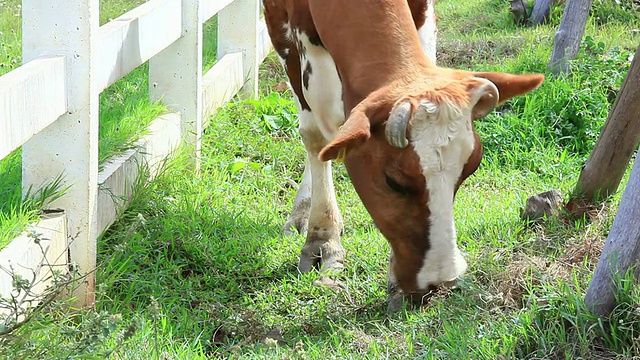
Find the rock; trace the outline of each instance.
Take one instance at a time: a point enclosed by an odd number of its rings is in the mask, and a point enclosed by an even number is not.
[[[286,345],[286,342],[282,334],[282,330],[278,328],[275,328],[270,331],[267,334],[265,338],[264,343],[269,346],[273,347],[277,345]]]
[[[558,215],[562,205],[563,198],[561,193],[558,189],[554,189],[530,197],[527,201],[525,208],[521,208],[520,216],[522,220],[533,222],[539,222],[547,218]]]
[[[526,6],[523,0],[509,0],[510,4],[510,8],[509,10],[513,15],[515,24],[521,24],[525,22],[526,20],[527,15],[526,10]]]

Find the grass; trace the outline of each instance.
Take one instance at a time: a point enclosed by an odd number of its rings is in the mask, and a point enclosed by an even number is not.
[[[572,222],[552,221],[531,228],[518,219],[519,210],[529,196],[555,187],[569,193],[601,127],[629,62],[628,55],[638,38],[622,28],[639,27],[639,22],[623,23],[628,10],[623,9],[603,23],[591,22],[587,29],[586,49],[574,63],[575,74],[546,80],[540,89],[503,107],[476,125],[485,146],[485,158],[479,170],[464,184],[457,196],[455,214],[460,244],[471,266],[459,290],[439,292],[426,307],[393,315],[386,314],[386,272],[389,249],[355,194],[342,165],[335,165],[336,190],[345,222],[343,241],[347,251],[346,269],[340,278],[349,288],[339,292],[311,285],[318,274],[299,275],[294,267],[304,238],[282,238],[279,230],[290,210],[303,166],[304,152],[295,131],[296,119],[290,94],[269,91],[285,79],[271,57],[263,65],[260,102],[240,101],[230,104],[217,115],[203,137],[202,172],[198,177],[187,164],[188,149],[168,162],[157,180],[140,188],[130,208],[99,242],[97,309],[69,314],[59,303],[1,341],[7,358],[205,359],[209,358],[276,359],[361,359],[365,358],[486,359],[626,359],[640,353],[640,290],[628,276],[618,279],[619,304],[611,317],[601,320],[589,314],[582,300],[619,202],[619,193],[589,219]],[[461,68],[544,72],[551,50],[551,39],[559,18],[555,9],[551,24],[536,28],[520,28],[510,24],[507,6],[498,0],[439,1],[439,58],[441,63]]]
[[[119,155],[134,147],[137,140],[145,133],[145,129],[154,118],[167,110],[160,102],[150,102],[148,95],[148,63],[145,63],[120,80],[106,89],[100,94],[99,137],[99,163],[113,156]],[[4,247],[24,229],[29,222],[37,221],[40,209],[34,201],[23,202],[21,184],[21,152],[19,148],[6,158],[0,160],[0,249]],[[0,76],[21,65],[21,0],[1,0],[0,5]],[[100,21],[101,25],[142,4],[147,0],[100,0]],[[203,64],[206,70],[215,63],[215,52],[217,24],[215,17],[205,23]]]

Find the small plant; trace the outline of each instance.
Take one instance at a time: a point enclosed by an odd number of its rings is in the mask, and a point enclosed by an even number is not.
[[[12,291],[0,295],[0,359],[58,359],[79,357],[85,359],[104,359],[125,343],[135,334],[141,322],[136,318],[126,322],[120,314],[115,314],[104,311],[93,311],[78,313],[70,312],[69,307],[73,299],[65,300],[73,291],[74,285],[84,280],[74,270],[72,264],[55,265],[46,261],[47,248],[43,245],[49,240],[41,234],[31,230],[28,234],[39,247],[45,261],[40,267],[31,271],[29,279],[17,273],[13,266],[5,267],[0,264],[0,270],[10,275],[12,279]],[[103,292],[102,286],[98,286],[97,295]],[[50,284],[42,290],[45,282]],[[48,274],[45,278],[41,274]]]
[[[254,106],[256,114],[260,117],[262,126],[269,133],[281,133],[288,137],[295,136],[298,126],[298,116],[296,107],[294,102],[288,98],[284,98],[277,92],[271,92],[269,95],[259,100],[247,100],[247,104]]]
[[[248,168],[256,170],[262,170],[263,166],[259,163],[251,161],[248,161],[244,159],[240,158],[236,158],[232,163],[231,162],[227,168],[227,169],[231,175],[234,175],[243,169]],[[266,166],[265,169],[267,169]]]

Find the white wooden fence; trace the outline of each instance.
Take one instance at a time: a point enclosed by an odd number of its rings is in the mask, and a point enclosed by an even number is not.
[[[153,174],[160,160],[165,158],[183,140],[193,144],[198,156],[204,120],[240,90],[246,96],[256,96],[258,67],[271,47],[265,25],[260,19],[260,0],[152,0],[99,27],[99,0],[71,0],[59,1],[23,0],[23,65],[0,78],[0,160],[22,145],[23,169],[23,189],[38,188],[62,174],[69,189],[65,195],[48,206],[64,210],[33,226],[36,231],[44,234],[47,261],[51,264],[76,264],[80,273],[87,276],[75,292],[79,305],[92,305],[94,296],[97,237],[116,219],[116,212],[124,206],[131,191],[141,161],[148,162]],[[98,93],[149,59],[150,96],[152,100],[160,99],[171,112],[152,121],[148,134],[139,142],[139,148],[107,161],[102,172],[98,172]],[[49,267],[43,267],[43,253],[33,239],[24,234],[0,252],[0,266],[11,269],[30,279],[34,270],[42,280],[49,277]],[[203,22],[218,14],[217,63],[204,75],[202,69],[202,52]],[[0,270],[0,294],[11,292],[11,276]]]

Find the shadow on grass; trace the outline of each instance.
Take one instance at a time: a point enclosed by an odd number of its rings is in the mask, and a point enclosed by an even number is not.
[[[170,324],[173,335],[189,339],[197,339],[207,352],[225,351],[239,344],[261,344],[266,337],[280,335],[282,343],[293,346],[304,337],[332,338],[332,326],[345,327],[352,320],[380,321],[386,317],[386,296],[380,297],[380,287],[385,285],[376,278],[378,295],[367,300],[353,298],[361,289],[338,291],[312,285],[318,273],[300,274],[296,268],[299,252],[304,240],[301,236],[285,238],[281,233],[281,220],[276,209],[265,210],[264,204],[241,204],[233,190],[223,190],[230,184],[218,183],[215,189],[193,192],[188,189],[179,194],[166,187],[167,176],[144,189],[121,220],[113,226],[99,243],[98,309],[121,314],[126,318],[140,316],[152,319],[164,319]],[[357,286],[369,287],[366,281]],[[350,272],[358,271],[354,265]],[[346,278],[354,275],[346,272]]]

